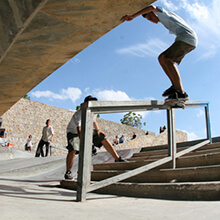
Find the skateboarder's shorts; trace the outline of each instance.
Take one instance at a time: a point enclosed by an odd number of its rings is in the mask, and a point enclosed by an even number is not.
[[[78,136],[78,134],[68,133],[67,134],[67,140],[68,146],[66,147],[68,150],[68,152],[71,152],[75,150],[75,151],[79,152],[80,146],[80,140]],[[102,133],[101,132],[99,137],[98,134],[96,130],[93,130],[93,142],[94,146],[98,147],[99,149],[102,145],[102,143],[101,142],[106,138],[104,134]]]
[[[166,58],[170,58],[172,61],[178,63],[176,64],[180,64],[180,63],[186,54],[193,50],[194,48],[195,50],[195,47],[184,42],[180,41],[177,41],[173,43],[167,50],[162,53]]]

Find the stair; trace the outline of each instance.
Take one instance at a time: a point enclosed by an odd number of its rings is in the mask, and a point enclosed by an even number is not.
[[[177,159],[176,162],[176,169],[171,169],[171,162],[151,170],[132,177],[125,180],[94,191],[98,193],[111,194],[126,196],[165,199],[190,200],[220,200],[220,142],[209,144],[202,147]],[[168,156],[168,146],[162,145],[164,146],[159,146],[147,148],[142,148],[141,152],[132,154],[134,155],[130,158],[129,158],[127,163],[114,163],[94,164],[92,173],[91,174],[91,178],[92,182],[100,181],[126,172],[158,160]],[[177,145],[177,152],[187,148],[187,143]],[[62,183],[62,184],[68,188],[69,183]]]

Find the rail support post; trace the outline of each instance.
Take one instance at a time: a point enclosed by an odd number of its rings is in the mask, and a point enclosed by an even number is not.
[[[167,119],[168,135],[168,156],[172,156],[172,168],[175,169],[176,167],[176,136],[175,119],[175,110],[172,108],[167,110]]]
[[[90,109],[86,108],[81,105],[82,112],[81,131],[80,151],[79,156],[78,172],[77,187],[77,198],[76,200],[80,202],[84,202],[86,199],[86,194],[90,185],[91,175],[91,164],[92,144],[92,137],[93,125],[92,114]]]
[[[209,105],[208,103],[206,107],[205,105],[205,111],[206,125],[207,139],[211,141],[209,142],[212,143],[211,130],[210,113],[209,115]]]

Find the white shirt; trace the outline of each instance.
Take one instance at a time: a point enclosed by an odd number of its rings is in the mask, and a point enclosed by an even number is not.
[[[156,7],[162,11],[154,12],[158,17],[159,21],[168,29],[170,34],[172,34],[176,35],[176,37],[175,41],[182,41],[188,44],[196,47],[198,42],[198,38],[196,34],[190,26],[180,17],[174,13],[166,10],[160,7]]]
[[[81,127],[81,110],[79,110],[75,112],[70,121],[67,127],[67,133],[69,133],[78,134],[77,129],[77,127]],[[95,122],[97,117],[97,114],[94,114],[93,117],[93,122]]]
[[[27,142],[27,147],[32,147],[32,139],[28,138],[26,144]]]
[[[53,129],[50,125],[49,127],[45,126],[43,129],[42,134],[42,140],[46,142],[49,142],[51,138],[54,133]]]

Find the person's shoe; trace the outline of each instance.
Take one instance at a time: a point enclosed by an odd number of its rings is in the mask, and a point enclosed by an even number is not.
[[[178,96],[177,92],[174,92],[174,93],[168,96],[169,97],[165,99],[165,101],[169,101],[178,100]]]
[[[181,101],[185,101],[189,99],[189,98],[187,93],[184,93],[177,91],[176,92],[169,96],[168,97],[168,98],[164,100],[166,101],[170,101],[174,100]]]
[[[187,93],[186,92],[184,93],[177,91],[178,100],[183,101],[189,100],[189,97]]]
[[[128,162],[125,158],[124,160],[121,156],[116,160],[114,161],[116,162]]]
[[[162,96],[165,97],[172,95],[173,93],[177,91],[173,86],[172,84],[172,86],[163,92]]]
[[[92,149],[92,156],[97,155],[97,150],[95,146],[93,144]]]
[[[72,180],[73,178],[71,171],[67,171],[64,176],[64,178],[68,180]]]

